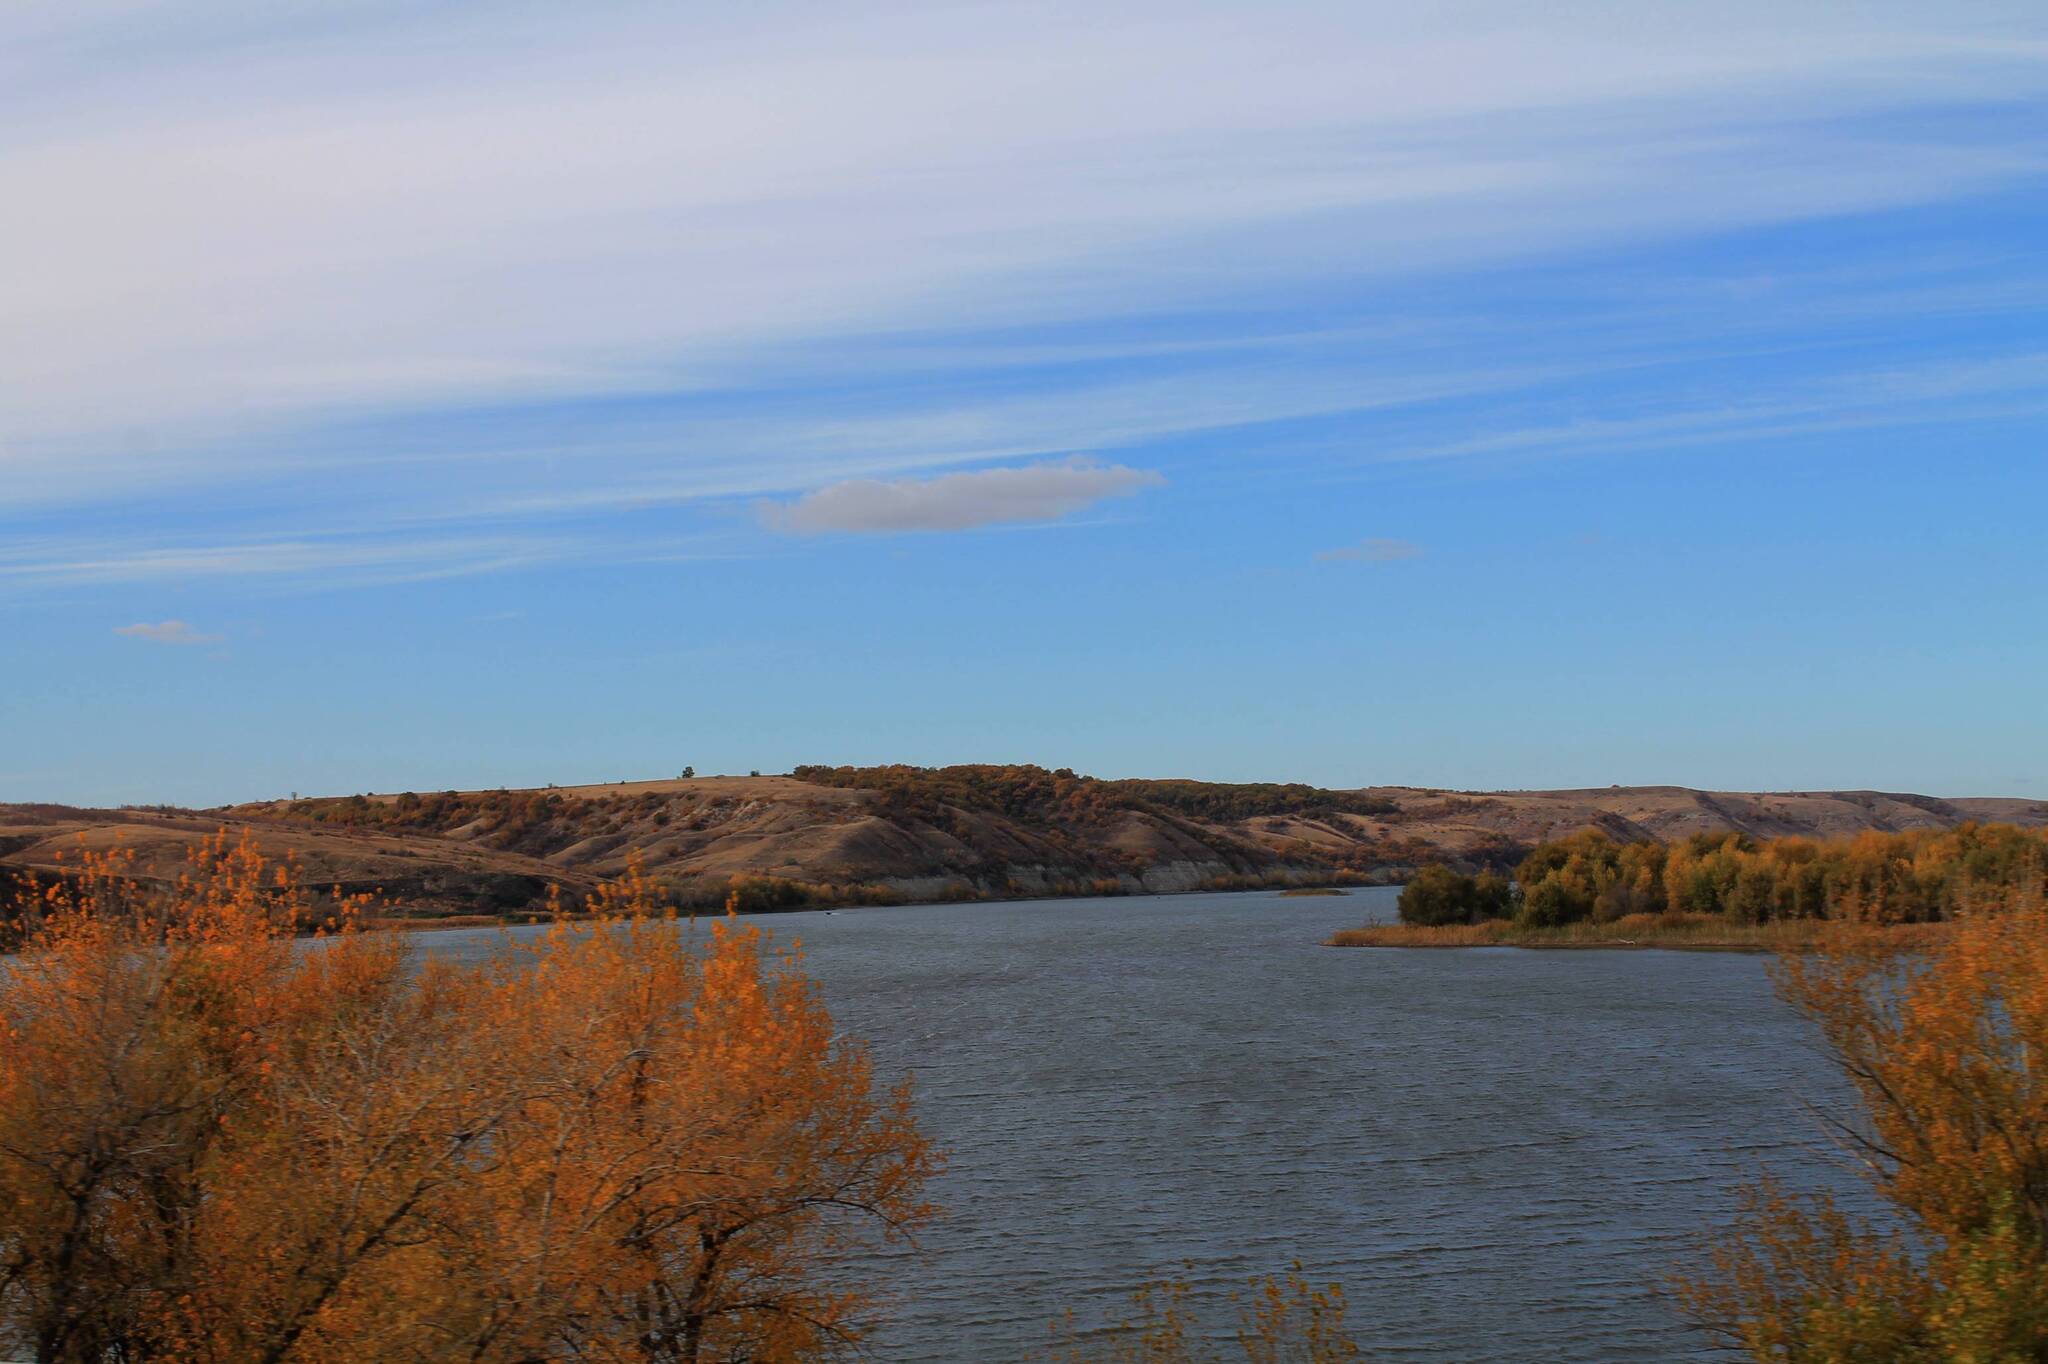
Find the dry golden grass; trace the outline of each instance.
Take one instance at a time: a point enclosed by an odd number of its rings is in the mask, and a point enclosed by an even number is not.
[[[1402,924],[1375,925],[1336,932],[1325,945],[1345,947],[1454,948],[1500,946],[1534,948],[1620,949],[1641,948],[1726,951],[1805,951],[1822,944],[1857,940],[1903,948],[1924,946],[1947,932],[1948,924],[1918,924],[1881,927],[1824,920],[1786,920],[1757,924],[1733,922],[1722,916],[1647,914],[1627,916],[1609,923],[1582,922],[1554,928],[1524,929],[1502,919],[1471,925],[1422,926]]]

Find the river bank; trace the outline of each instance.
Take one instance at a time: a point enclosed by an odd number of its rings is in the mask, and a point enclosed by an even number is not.
[[[1624,950],[1643,949],[1747,953],[1809,951],[1822,942],[1855,938],[1873,945],[1908,950],[1931,943],[1947,928],[1944,924],[1867,925],[1820,919],[1744,923],[1713,915],[1644,915],[1629,916],[1607,923],[1582,922],[1551,928],[1520,927],[1510,919],[1437,926],[1385,923],[1340,930],[1324,941],[1327,947],[1446,949],[1509,947],[1533,949]]]
[[[851,913],[892,908],[973,908],[1100,900],[1145,900],[1195,896],[1272,894],[1282,899],[1341,897],[1368,890],[1399,890],[1398,884],[1355,876],[1333,885],[1277,880],[1260,885],[1251,877],[1225,878],[1184,890],[1136,891],[1119,889],[1105,894],[1079,890],[1036,895],[972,896],[949,900],[824,900],[806,903],[748,904],[736,911],[747,917]],[[419,932],[486,928],[516,928],[546,925],[558,918],[571,923],[592,921],[593,916],[581,910],[568,910],[558,916],[527,910],[502,914],[418,915],[388,915],[367,917],[358,922],[362,928],[383,931]],[[675,907],[678,918],[722,917],[726,909],[702,904]]]

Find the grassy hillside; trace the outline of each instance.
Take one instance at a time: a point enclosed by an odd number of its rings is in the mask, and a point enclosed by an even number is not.
[[[1465,869],[1511,869],[1538,842],[1592,826],[1624,842],[1713,832],[1829,836],[1869,829],[1945,828],[1972,818],[2048,824],[2048,807],[2016,800],[1947,801],[1881,793],[1709,793],[1669,787],[1547,792],[1463,793],[1415,788],[1322,789],[1298,784],[1101,779],[1031,766],[972,765],[946,768],[810,766],[785,776],[715,777],[541,789],[385,793],[253,803],[206,811],[154,810],[88,811],[46,806],[0,807],[0,869],[51,871],[67,847],[131,847],[139,876],[173,876],[190,842],[225,825],[246,830],[269,854],[296,857],[313,883],[379,890],[423,914],[516,913],[539,907],[551,882],[572,898],[637,857],[687,903],[720,905],[736,885],[748,907],[1170,890],[1341,880],[1403,880],[1417,865],[1446,860]]]

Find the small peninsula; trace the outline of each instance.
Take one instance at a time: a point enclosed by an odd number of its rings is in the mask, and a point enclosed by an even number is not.
[[[1793,837],[1760,840],[1744,833],[1696,834],[1677,842],[1619,841],[1598,828],[1541,843],[1517,866],[1512,880],[1489,870],[1470,875],[1443,864],[1422,869],[1403,887],[1398,921],[1336,932],[1328,945],[1348,947],[1664,948],[1735,951],[1794,951],[1861,938],[1895,947],[1923,944],[1974,912],[2048,903],[2048,830],[1971,822],[1949,829],[1873,830],[1829,840]]]

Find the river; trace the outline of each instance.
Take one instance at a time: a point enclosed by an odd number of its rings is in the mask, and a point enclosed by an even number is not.
[[[843,1029],[868,1039],[882,1077],[914,1073],[922,1119],[951,1159],[931,1193],[948,1211],[916,1252],[886,1266],[902,1297],[872,1344],[880,1360],[1022,1360],[1045,1346],[1049,1322],[1071,1306],[1083,1320],[1117,1315],[1137,1282],[1185,1272],[1203,1303],[1298,1258],[1311,1280],[1345,1286],[1353,1331],[1375,1359],[1488,1362],[1724,1359],[1655,1298],[1654,1284],[1732,1204],[1729,1188],[1766,1165],[1798,1184],[1843,1184],[1843,1168],[1808,1107],[1845,1098],[1800,1021],[1774,999],[1760,957],[1661,951],[1417,951],[1321,948],[1330,930],[1392,915],[1393,889],[1311,899],[1256,893],[852,910],[772,916],[767,927],[802,940],[810,967]],[[493,931],[422,934],[429,951],[467,957],[490,950]]]

